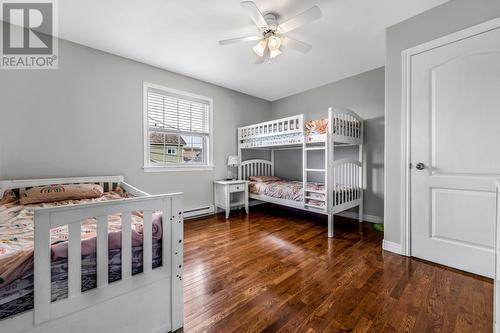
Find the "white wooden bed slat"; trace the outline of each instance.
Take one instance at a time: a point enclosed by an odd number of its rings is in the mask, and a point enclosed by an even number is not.
[[[163,252],[162,261],[163,265],[169,269],[173,268],[172,267],[172,255],[170,250],[168,250],[172,248],[172,243],[171,234],[173,214],[172,211],[172,204],[170,200],[164,203],[162,210],[162,254]]]
[[[152,211],[143,211],[143,272],[146,273],[152,271]]]
[[[34,323],[37,324],[44,322],[50,319],[51,287],[51,259],[50,236],[50,218],[49,213],[35,210],[35,218],[37,222],[34,226],[35,239],[34,250],[34,290],[36,291],[34,295],[34,306],[37,310],[34,314]]]
[[[81,222],[77,221],[68,225],[68,298],[78,297],[81,293]]]
[[[97,283],[97,288],[108,286],[108,216],[101,216],[97,218]]]
[[[131,223],[132,221],[131,216],[131,212],[122,212],[122,235],[121,242],[122,246],[121,257],[121,265],[122,279],[127,279],[131,277],[132,273],[132,253],[131,230]]]

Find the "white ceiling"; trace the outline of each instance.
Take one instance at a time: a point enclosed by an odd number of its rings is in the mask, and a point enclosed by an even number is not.
[[[444,0],[254,0],[262,12],[270,11],[277,12],[285,20],[317,4],[322,9],[323,17],[319,20],[289,33],[290,37],[312,44],[314,48],[306,55],[288,49],[271,63],[254,65],[255,57],[251,49],[255,42],[219,46],[218,40],[254,34],[258,30],[241,8],[237,0],[65,0],[59,2],[59,36],[68,40],[232,89],[272,101],[369,70],[383,66],[385,57],[385,28],[447,1]]]

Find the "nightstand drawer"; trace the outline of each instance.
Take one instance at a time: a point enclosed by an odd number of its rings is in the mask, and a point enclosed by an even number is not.
[[[229,188],[229,192],[240,192],[245,190],[245,184],[238,184],[236,185],[230,185]]]

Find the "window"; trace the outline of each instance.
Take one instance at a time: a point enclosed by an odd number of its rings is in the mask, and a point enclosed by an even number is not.
[[[144,152],[144,171],[196,170],[212,168],[212,139],[211,134],[212,102],[210,98],[200,96],[147,83],[144,83],[144,141],[145,145]]]
[[[175,155],[173,156],[177,155],[177,147],[168,146],[167,149],[167,155]]]

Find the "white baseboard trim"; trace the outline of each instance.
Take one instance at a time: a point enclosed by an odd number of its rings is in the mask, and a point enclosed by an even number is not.
[[[208,215],[214,214],[215,210],[213,205],[209,205],[209,206],[192,209],[186,210],[184,212],[184,219],[190,219]]]
[[[373,223],[382,223],[384,222],[384,218],[379,216],[370,215],[364,214],[363,217],[363,221]],[[356,219],[357,220],[359,216],[357,212],[348,211],[344,211],[339,213],[335,214],[336,215],[352,219]]]
[[[382,242],[382,246],[383,250],[398,254],[400,254],[401,256],[402,249],[400,244],[388,241],[384,239]]]

